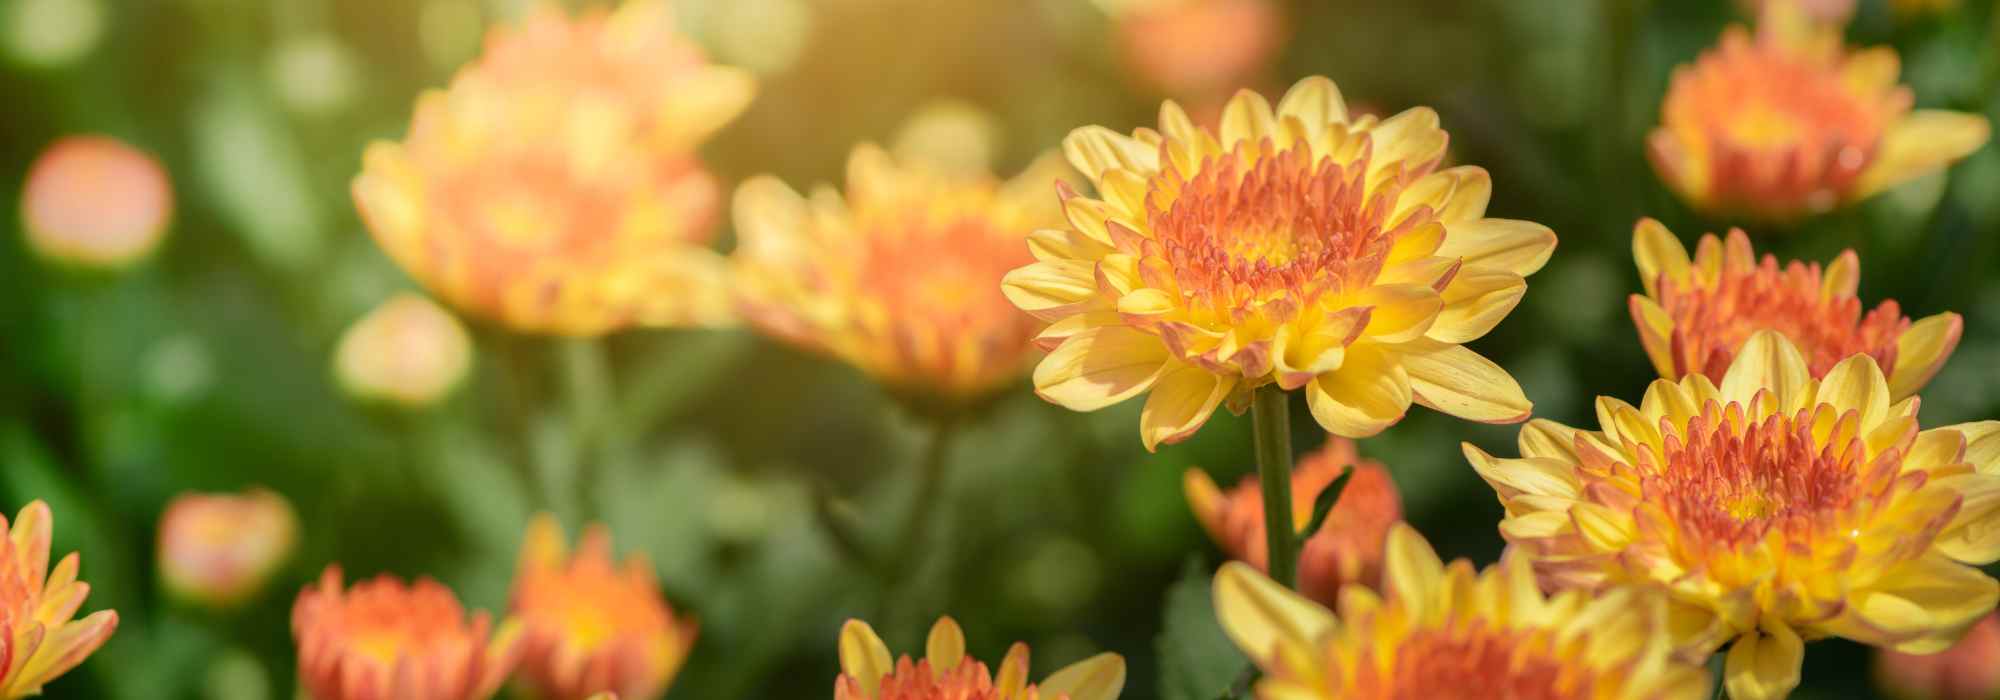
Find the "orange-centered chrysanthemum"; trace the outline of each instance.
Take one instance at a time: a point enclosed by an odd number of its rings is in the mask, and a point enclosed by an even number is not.
[[[1215,608],[1226,633],[1266,673],[1255,689],[1262,700],[1421,700],[1468,697],[1520,700],[1667,700],[1708,698],[1709,678],[1700,667],[1675,657],[1665,600],[1640,589],[1616,589],[1596,594],[1569,590],[1545,597],[1525,560],[1511,555],[1481,573],[1464,559],[1446,565],[1414,529],[1398,523],[1387,536],[1388,555],[1382,593],[1358,585],[1343,589],[1335,614],[1240,563],[1225,564],[1214,580]]]
[[[1161,132],[1141,128],[1128,138],[1099,126],[1078,129],[1064,143],[1071,162],[1096,184],[1102,200],[1061,192],[1070,228],[1037,231],[1029,241],[1038,262],[1008,274],[1006,292],[1016,305],[1053,323],[1039,338],[1053,349],[1034,372],[1039,395],[1075,410],[1094,410],[1151,390],[1142,415],[1141,434],[1148,449],[1192,435],[1227,398],[1234,409],[1247,407],[1251,389],[1267,384],[1305,390],[1314,416],[1329,432],[1350,437],[1371,436],[1399,420],[1414,401],[1463,418],[1502,423],[1526,419],[1532,406],[1506,371],[1459,344],[1485,335],[1513,309],[1555,245],[1555,234],[1535,223],[1483,218],[1492,183],[1484,170],[1471,166],[1437,169],[1448,139],[1432,110],[1417,107],[1379,123],[1370,116],[1351,120],[1336,86],[1324,78],[1308,78],[1292,88],[1275,109],[1255,93],[1241,92],[1225,109],[1219,135],[1195,126],[1173,101],[1161,107]]]
[[[886,645],[866,622],[851,619],[843,625],[838,642],[842,673],[835,681],[835,700],[1115,700],[1124,687],[1125,661],[1116,654],[1104,653],[1065,667],[1038,684],[1028,683],[1029,649],[1025,643],[1015,643],[999,666],[997,676],[982,662],[966,656],[966,642],[962,629],[951,617],[939,618],[927,637],[926,658],[914,661],[907,655],[892,658]]]
[[[1468,444],[1466,456],[1498,493],[1508,513],[1500,532],[1531,558],[1547,587],[1592,589],[1626,583],[1666,587],[1675,602],[1676,635],[1689,653],[1704,654],[1735,638],[1727,658],[1728,689],[1738,699],[1781,697],[1798,683],[1804,641],[1831,635],[1916,653],[1941,650],[1994,605],[2000,586],[1973,566],[2000,559],[2000,421],[1918,431],[1916,398],[1894,401],[1886,378],[1869,355],[1850,356],[1816,381],[1799,349],[1775,332],[1762,331],[1743,346],[1719,386],[1702,374],[1653,382],[1639,408],[1609,397],[1598,398],[1599,433],[1537,420],[1521,432],[1519,459],[1496,459]]]
[[[1387,470],[1378,462],[1359,458],[1354,441],[1332,436],[1322,449],[1301,458],[1292,475],[1293,520],[1297,528],[1309,526],[1313,509],[1321,492],[1343,474],[1353,472],[1319,530],[1304,541],[1299,555],[1298,589],[1308,597],[1329,606],[1335,603],[1339,589],[1351,583],[1376,588],[1380,582],[1384,539],[1390,527],[1401,520],[1401,500]],[[1268,554],[1263,518],[1261,489],[1255,477],[1246,477],[1234,489],[1223,493],[1205,471],[1197,468],[1185,472],[1184,490],[1195,515],[1212,538],[1229,557],[1249,563],[1261,571],[1268,569]]]
[[[48,564],[54,520],[49,507],[40,500],[31,502],[18,513],[10,531],[4,514],[0,519],[0,561],[0,655],[0,699],[9,700],[41,695],[43,686],[72,669],[96,651],[114,632],[120,619],[114,610],[97,611],[80,620],[71,620],[91,590],[89,584],[78,580],[79,554],[69,553],[51,570]]]
[[[1027,369],[1033,338],[1043,324],[1013,307],[998,289],[1008,271],[1032,261],[1022,243],[1032,229],[1060,224],[1062,216],[1047,192],[1066,171],[1055,157],[1044,158],[1007,183],[982,173],[951,173],[914,160],[898,164],[877,146],[861,145],[849,157],[845,198],[823,187],[809,200],[773,177],[756,177],[739,187],[733,207],[741,243],[734,257],[744,315],[763,332],[845,360],[897,389],[961,399],[977,397],[1017,379]]]
[[[1754,36],[1740,26],[1727,29],[1718,46],[1675,72],[1662,109],[1662,125],[1649,136],[1649,156],[1664,181],[1697,209],[1779,220],[1818,213],[1940,169],[1977,149],[1988,137],[1988,124],[1982,116],[1937,110],[1911,110],[1912,93],[1897,84],[1898,55],[1890,48],[1849,51],[1842,43],[1839,25],[1810,22],[1790,3],[1769,3]]]
[[[298,521],[291,505],[283,496],[260,487],[240,493],[183,493],[172,500],[160,518],[157,557],[161,579],[168,592],[183,600],[216,608],[234,607],[254,598],[291,555],[298,542]]]
[[[747,73],[708,64],[699,49],[673,30],[665,1],[632,0],[613,13],[570,18],[550,3],[517,28],[495,30],[482,57],[457,75],[448,90],[422,96],[405,142],[372,144],[352,188],[355,200],[378,243],[403,269],[454,306],[525,332],[595,335],[632,325],[708,324],[730,318],[723,263],[707,246],[719,205],[720,190],[693,150],[745,107],[754,89]]]
[[[424,577],[411,586],[386,574],[344,589],[338,565],[328,567],[318,582],[304,588],[293,607],[292,630],[297,645],[300,683],[307,695],[315,700],[370,700],[382,698],[424,698],[430,700],[481,700],[492,697],[514,667],[520,651],[520,626],[512,620],[503,622],[495,633],[488,613],[478,612],[469,618],[453,592],[438,582]]]
[[[661,595],[650,562],[643,556],[632,554],[621,564],[613,563],[610,534],[601,524],[586,528],[574,553],[570,552],[560,523],[545,513],[535,518],[526,533],[512,595],[511,611],[523,623],[522,677],[538,696],[550,700],[582,700],[596,693],[609,691],[625,697],[652,698],[663,694],[691,650],[696,634],[695,621],[676,615]]]
[[[1825,267],[1794,261],[1783,266],[1771,255],[1756,259],[1746,234],[1733,229],[1724,241],[1711,234],[1701,237],[1692,260],[1678,239],[1656,220],[1644,219],[1635,228],[1633,249],[1646,294],[1630,297],[1630,309],[1644,348],[1662,377],[1673,380],[1699,373],[1720,382],[1741,346],[1757,331],[1773,330],[1787,337],[1804,355],[1812,377],[1821,378],[1839,362],[1855,354],[1868,354],[1887,375],[1893,399],[1912,396],[1937,373],[1958,343],[1964,326],[1958,314],[1945,312],[1912,323],[1891,300],[1867,312],[1856,295],[1860,274],[1858,257],[1849,249]]]

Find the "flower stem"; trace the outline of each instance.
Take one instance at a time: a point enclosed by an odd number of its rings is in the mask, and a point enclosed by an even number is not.
[[[923,535],[932,529],[931,523],[936,505],[940,498],[951,446],[957,431],[957,420],[949,415],[936,418],[920,468],[919,479],[911,509],[904,523],[899,541],[890,555],[892,569],[888,574],[892,581],[904,580],[917,560],[916,551],[924,544]]]
[[[1296,586],[1297,540],[1292,510],[1291,478],[1293,453],[1290,445],[1289,396],[1274,383],[1255,390],[1252,409],[1255,453],[1261,483],[1268,558],[1268,573],[1272,579],[1288,587]]]

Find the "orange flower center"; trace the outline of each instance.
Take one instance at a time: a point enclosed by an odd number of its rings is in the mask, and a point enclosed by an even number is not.
[[[1664,467],[1640,479],[1646,501],[1660,503],[1685,532],[1699,533],[1706,542],[1734,544],[1757,542],[1774,527],[1801,532],[1840,512],[1860,497],[1867,450],[1853,430],[1859,416],[1853,410],[1839,416],[1836,433],[1848,437],[1821,442],[1813,436],[1814,414],[1809,408],[1791,417],[1779,413],[1746,425],[1740,404],[1732,403],[1726,408],[1707,411],[1690,419],[1684,439],[1669,429],[1663,441]]]
[[[1387,700],[1422,700],[1451,697],[1521,700],[1561,700],[1591,697],[1593,680],[1584,666],[1558,658],[1547,632],[1495,629],[1480,621],[1448,623],[1442,628],[1419,630],[1396,646],[1388,677],[1378,676],[1377,664],[1364,657],[1358,665],[1360,670],[1353,697]]]
[[[863,296],[881,305],[899,332],[910,335],[931,331],[944,338],[972,340],[990,345],[989,351],[1025,348],[1037,324],[1013,307],[1001,291],[999,282],[1010,270],[1033,261],[1019,237],[1027,232],[1000,232],[984,217],[961,215],[936,223],[913,214],[882,223],[901,230],[885,235],[867,236],[859,251],[857,282]],[[902,338],[899,342],[922,342],[914,338]]]
[[[1819,265],[1793,262],[1780,270],[1774,256],[1767,255],[1754,268],[1725,265],[1715,286],[1677,283],[1663,276],[1659,281],[1660,305],[1675,322],[1671,344],[1677,376],[1698,372],[1717,382],[1724,376],[1737,350],[1758,330],[1774,330],[1786,336],[1806,355],[1812,375],[1819,378],[1841,360],[1863,352],[1873,357],[1885,373],[1894,370],[1897,340],[1911,324],[1894,301],[1886,301],[1864,316],[1859,299],[1845,295],[1828,298],[1822,294],[1822,272]]]
[[[949,671],[939,671],[926,660],[913,662],[909,656],[900,659],[894,672],[881,678],[876,700],[1001,700],[1000,689],[996,686],[986,665],[968,658]],[[867,700],[858,683],[852,677],[842,676],[837,686],[836,700]],[[1031,687],[1016,700],[1037,700],[1039,694]]]
[[[559,635],[562,642],[578,653],[589,654],[615,641],[633,639],[659,642],[673,633],[673,620],[652,589],[643,583],[619,576],[607,563],[584,560],[574,564],[568,570],[532,572],[523,576],[515,608],[529,627],[536,632]]]

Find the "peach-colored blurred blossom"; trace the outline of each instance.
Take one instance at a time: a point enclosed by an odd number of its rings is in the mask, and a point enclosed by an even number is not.
[[[1292,513],[1297,529],[1309,525],[1315,503],[1323,490],[1344,473],[1353,472],[1320,529],[1305,540],[1299,557],[1298,590],[1309,598],[1327,605],[1334,605],[1341,587],[1352,583],[1372,588],[1379,586],[1385,537],[1392,526],[1401,520],[1401,498],[1387,470],[1377,461],[1359,458],[1354,441],[1330,436],[1322,448],[1299,459],[1292,476]],[[1223,492],[1204,470],[1196,468],[1185,471],[1184,486],[1189,503],[1204,528],[1229,558],[1245,561],[1261,571],[1268,571],[1268,554],[1263,518],[1261,488],[1255,476],[1245,477],[1235,488]]]
[[[298,522],[292,506],[284,497],[265,489],[255,488],[239,493],[185,493],[170,501],[160,520],[158,538],[158,566],[166,590],[178,598],[206,606],[221,608],[236,606],[254,597],[291,555],[298,543]]]
[[[1933,654],[1909,654],[1886,649],[1878,652],[1875,664],[1876,681],[1885,694],[1900,700],[1990,700],[2000,696],[2000,617],[1989,615],[1973,625],[1963,638],[1949,649]]]
[[[44,685],[69,671],[93,654],[114,632],[120,619],[112,610],[97,611],[80,620],[71,620],[90,592],[90,585],[77,579],[80,563],[78,553],[66,554],[51,571],[48,562],[53,531],[53,514],[47,505],[39,500],[30,503],[17,514],[10,531],[4,515],[0,520],[0,562],[0,699],[8,700],[40,695]]]
[[[376,700],[386,698],[421,698],[427,700],[481,700],[492,697],[515,666],[520,654],[520,625],[511,619],[500,624],[497,632],[487,612],[468,615],[451,590],[426,577],[409,584],[385,574],[344,589],[340,567],[328,566],[319,581],[304,588],[293,607],[292,628],[298,651],[299,679],[305,694],[314,700]]]
[[[1239,88],[1250,86],[1266,73],[1289,37],[1285,10],[1275,0],[1130,0],[1112,4],[1113,19],[1122,59],[1129,70],[1151,88],[1169,96],[1188,99],[1198,104],[1209,98],[1218,103]]]
[[[129,266],[153,252],[165,238],[174,209],[174,195],[168,174],[154,157],[117,140],[101,136],[71,136],[53,143],[30,165],[21,199],[21,221],[30,250],[47,261],[87,268],[115,269]]]
[[[543,5],[520,26],[493,30],[483,57],[457,74],[449,89],[421,96],[406,140],[371,144],[352,190],[364,219],[381,247],[414,277],[451,305],[525,332],[592,336],[632,326],[709,325],[731,320],[722,259],[708,247],[719,212],[721,187],[698,158],[695,149],[745,108],[755,90],[751,76],[741,70],[709,64],[697,46],[675,31],[665,1],[632,0],[615,10],[570,17],[554,4]]]
[[[335,376],[343,390],[356,399],[415,408],[432,405],[450,394],[468,376],[472,361],[472,342],[464,326],[449,312],[419,294],[402,293],[383,303],[347,329],[341,338],[334,359]]]
[[[511,610],[524,625],[523,681],[546,700],[580,700],[605,691],[632,698],[654,698],[664,693],[689,653],[696,637],[697,624],[686,615],[677,615],[662,596],[649,560],[635,553],[621,563],[613,562],[610,534],[601,524],[586,528],[574,552],[570,552],[563,529],[553,516],[543,513],[530,524],[525,537],[513,589]]]

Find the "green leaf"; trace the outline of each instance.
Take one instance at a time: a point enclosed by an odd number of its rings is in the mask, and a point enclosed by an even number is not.
[[[1300,534],[1298,539],[1301,543],[1315,534],[1322,528],[1330,512],[1337,502],[1354,470],[1351,466],[1320,492],[1316,498],[1312,516],[1307,526]]]
[[[1163,631],[1155,641],[1159,672],[1158,684],[1162,700],[1210,700],[1226,696],[1231,686],[1249,665],[1248,659],[1228,640],[1215,616],[1211,595],[1209,571],[1197,557],[1190,557],[1185,564],[1180,579],[1168,589],[1163,614]]]

